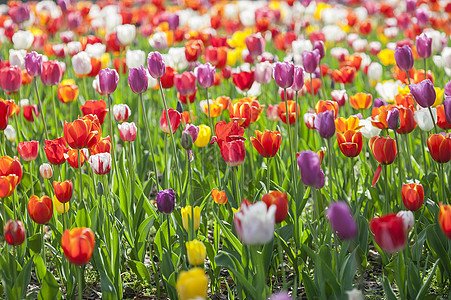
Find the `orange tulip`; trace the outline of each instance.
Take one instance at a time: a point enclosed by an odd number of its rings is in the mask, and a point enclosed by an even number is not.
[[[288,203],[287,194],[279,191],[272,191],[262,196],[262,201],[266,204],[268,208],[273,205],[277,206],[276,207],[275,220],[276,223],[280,223],[284,221],[286,218],[288,214]]]
[[[14,174],[10,174],[5,176],[0,176],[0,198],[3,198],[11,196],[19,180],[17,175]]]
[[[339,107],[337,102],[329,100],[321,100],[317,102],[315,106],[315,110],[316,114],[327,111],[331,111],[331,109],[334,113],[334,117],[337,118],[338,114]]]
[[[414,102],[414,100],[412,94],[408,93],[406,94],[400,94],[396,95],[394,101],[396,106],[410,107],[415,105]]]
[[[78,157],[78,150],[76,149],[71,149],[66,153],[64,153],[64,156],[67,161],[70,165],[71,167],[76,169],[79,168]],[[81,166],[83,166],[84,162],[87,158],[85,152],[84,154],[84,150],[82,150],[80,159]]]
[[[420,184],[413,183],[409,184],[403,184],[402,189],[402,200],[405,206],[405,207],[411,211],[415,211],[417,210],[422,206],[424,198],[424,190],[422,185]]]
[[[67,180],[63,182],[59,182],[53,181],[53,186],[55,193],[55,195],[59,202],[64,203],[68,202],[72,198],[73,190],[73,184],[71,180]]]
[[[250,137],[251,143],[261,156],[266,158],[273,157],[276,155],[280,147],[281,141],[281,135],[279,131],[273,131],[265,130],[263,133],[257,130],[255,132],[256,137]]]
[[[99,120],[97,116],[91,115],[87,115],[70,123],[65,122],[63,130],[66,141],[69,146],[75,149],[89,148],[93,146],[99,142],[101,135],[101,129]]]
[[[250,98],[246,97],[241,99],[236,102],[229,105],[229,115],[232,120],[237,120],[243,128],[247,128],[251,123],[255,123],[259,119],[260,115],[264,108],[264,106],[261,106],[259,102],[256,98]]]
[[[222,205],[226,204],[228,201],[228,199],[226,195],[225,191],[219,191],[215,188],[214,187],[211,194],[213,199],[215,203]]]
[[[212,118],[218,117],[222,114],[223,110],[223,105],[215,100],[211,100],[211,98],[209,102],[210,113]],[[208,117],[209,113],[207,100],[205,100],[200,102],[202,112],[203,111]]]
[[[438,126],[442,129],[447,130],[451,129],[451,124],[449,124],[446,120],[444,106],[443,104],[436,106],[437,116],[437,126]]]
[[[288,100],[286,104],[285,101],[279,103],[277,110],[278,115],[280,119],[283,123],[287,124],[287,114],[288,116],[289,124],[294,124],[296,119],[299,117],[300,110],[299,103],[297,106],[297,115],[296,112],[296,105],[295,101],[289,100]],[[288,105],[288,115],[286,109],[286,105]]]
[[[91,114],[97,116],[98,119],[100,123],[100,125],[102,125],[106,116],[106,113],[109,111],[107,110],[105,101],[101,100],[95,101],[97,100],[88,100],[80,108],[84,116]]]
[[[321,88],[322,84],[321,81],[321,79],[317,78],[313,78],[313,92],[315,96]],[[310,78],[307,78],[305,81],[304,86],[306,87],[308,95],[309,94],[311,94],[311,87]]]
[[[77,99],[77,98],[79,94],[79,89],[74,80],[64,80],[58,85],[58,89],[57,92],[59,101],[63,103],[68,103],[72,102]]]
[[[53,203],[50,197],[44,195],[40,199],[37,195],[32,195],[28,202],[28,212],[31,218],[35,223],[40,224],[45,224],[49,221],[53,214]]]
[[[451,140],[450,135],[446,133],[447,134],[441,133],[443,134],[432,134],[428,137],[427,142],[428,148],[431,155],[434,160],[439,163],[445,163],[451,160]]]
[[[5,103],[10,107],[9,111],[9,115],[10,119],[14,114],[18,115],[20,111],[20,107],[19,106],[15,104],[14,100],[8,100],[0,99],[0,101],[4,102]]]
[[[70,230],[66,229],[61,239],[61,245],[63,249],[65,255],[69,262],[75,265],[83,265],[88,263],[93,253],[95,244],[95,238],[94,234],[90,228],[81,227],[77,227]]]
[[[337,70],[333,70],[331,74],[331,78],[332,77],[334,81],[345,84],[348,84],[353,82],[355,78],[356,70],[354,67],[346,66]]]
[[[90,154],[93,155],[100,153],[106,153],[104,152],[111,153],[111,139],[108,135],[107,137],[101,138],[98,143],[91,147],[90,150]]]
[[[364,126],[359,126],[359,118],[354,116],[350,116],[348,119],[341,117],[336,119],[335,121],[336,131],[340,133],[345,133],[346,131],[353,130],[357,130],[363,127]]]
[[[397,151],[396,144],[395,140],[389,137],[385,138],[385,137],[376,136],[371,138],[369,142],[369,146],[375,158],[380,164],[384,165],[388,165],[392,163],[395,159],[397,155]]]
[[[357,110],[364,109],[366,109],[370,107],[372,103],[372,96],[371,94],[361,93],[357,93],[349,98],[349,101],[352,107]]]
[[[193,41],[188,41],[185,45],[185,56],[188,62],[190,62],[197,61],[201,54],[203,50],[203,44],[201,40],[191,40]]]
[[[451,205],[442,205],[440,202],[440,209],[439,216],[438,218],[440,227],[445,235],[450,239],[451,239]]]
[[[361,132],[357,132],[354,130],[349,130],[344,133],[344,134],[337,132],[337,142],[340,149],[343,154],[348,157],[355,157],[359,155],[362,149],[363,143],[363,137]]]
[[[21,181],[23,173],[22,164],[21,166],[20,161],[18,157],[14,157],[14,159],[8,156],[4,156],[0,157],[0,176],[7,176],[11,174],[18,176],[18,180],[17,185]]]

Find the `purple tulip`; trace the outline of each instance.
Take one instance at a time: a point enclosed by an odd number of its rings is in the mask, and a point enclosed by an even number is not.
[[[320,40],[316,41],[315,41],[313,45],[313,50],[317,50],[320,56],[320,60],[324,58],[325,56],[325,49],[324,42]]]
[[[404,46],[395,48],[395,53],[394,53],[397,66],[403,71],[408,71],[412,69],[414,62],[413,54],[411,49],[408,45],[404,45]]]
[[[156,79],[161,77],[165,74],[166,70],[165,62],[164,61],[162,55],[158,52],[150,52],[147,59],[148,69],[149,73],[152,77]]]
[[[315,121],[315,127],[322,138],[323,138],[327,139],[332,137],[335,133],[335,125],[334,112],[332,111],[326,111],[321,113],[320,113],[316,116]]]
[[[34,51],[33,51],[25,55],[24,61],[25,59],[25,70],[26,68],[28,74],[33,77],[37,77],[41,75],[42,71],[42,55]]]
[[[290,300],[292,299],[287,292],[283,291],[281,292],[279,292],[272,295],[268,300]]]
[[[160,212],[165,214],[169,214],[173,212],[175,207],[175,193],[173,189],[168,189],[160,191],[157,195],[157,208]]]
[[[293,83],[291,87],[291,89],[296,90],[294,91],[299,91],[303,88],[304,84],[304,71],[302,67],[295,66],[294,69],[294,78]]]
[[[279,87],[283,88],[287,88],[292,86],[294,78],[294,65],[290,62],[277,62],[275,66],[273,72],[273,76],[276,83]]]
[[[316,152],[309,150],[305,151],[302,151],[299,155],[297,159],[298,167],[299,165],[301,175],[301,179],[304,185],[314,187],[321,184],[324,179],[324,173],[322,173],[320,159],[319,155]]]
[[[396,108],[394,108],[388,112],[387,117],[387,124],[389,129],[396,130],[399,128],[399,110]]]
[[[179,26],[180,20],[179,15],[177,14],[170,14],[168,18],[168,25],[170,30],[175,30]]]
[[[451,96],[451,80],[447,82],[444,87],[445,93],[445,95],[450,96]]]
[[[319,181],[315,186],[316,189],[322,189],[324,187],[325,183],[325,175],[323,170],[321,168],[320,170]]]
[[[262,84],[268,84],[271,80],[272,79],[273,67],[271,63],[267,61],[265,61],[259,63],[255,65],[254,75],[255,77],[255,81]]]
[[[67,12],[68,9],[70,5],[70,0],[57,0],[58,7],[59,5],[62,11],[63,12]]]
[[[262,54],[264,52],[265,48],[265,40],[262,36],[260,32],[256,34],[250,35],[245,38],[245,43],[251,57],[255,58]]]
[[[28,4],[22,3],[22,4],[15,6],[10,7],[8,11],[8,15],[10,16],[14,23],[19,24],[20,24],[30,19],[30,10],[28,6]]]
[[[186,123],[185,128],[182,132],[181,141],[181,146],[186,150],[187,150],[191,149],[192,145],[197,139],[199,131],[199,127],[192,124],[187,124]]]
[[[444,101],[443,102],[445,114],[445,118],[448,123],[451,124],[451,98],[450,96],[446,96]]]
[[[426,79],[421,82],[416,84],[411,84],[409,85],[410,91],[413,96],[417,102],[421,107],[425,108],[429,107],[433,105],[436,99],[436,93],[434,87],[430,79]]]
[[[208,88],[212,86],[213,86],[215,79],[215,67],[210,64],[211,63],[205,63],[207,64],[200,65],[195,68],[194,71],[195,76],[196,76],[200,86],[204,88]]]
[[[353,217],[350,209],[347,203],[342,201],[332,202],[326,212],[327,217],[330,223],[332,228],[337,234],[341,239],[347,240],[355,238],[358,234],[358,230],[356,222]]]
[[[320,54],[318,50],[308,51],[307,50],[302,53],[303,66],[305,71],[310,74],[314,73],[318,66],[320,61]]]
[[[99,73],[99,87],[103,94],[111,94],[116,90],[118,83],[119,79],[119,75],[115,69],[111,69],[107,68],[102,70]]]
[[[417,2],[416,0],[406,0],[406,12],[407,12],[411,13],[415,11]]]
[[[422,33],[422,34],[416,37],[416,42],[417,52],[419,57],[424,59],[430,57],[432,53],[432,38],[428,37],[426,34]]]
[[[374,101],[374,107],[379,107],[388,105],[388,103],[384,100],[381,98],[376,98]]]
[[[415,13],[415,18],[416,16],[418,26],[423,27],[429,24],[429,11],[425,9],[417,9]]]
[[[136,94],[138,94],[142,93],[146,91],[148,87],[148,82],[147,73],[144,67],[142,66],[137,67],[139,68],[130,68],[129,70],[129,74],[128,78],[130,87],[132,91]]]

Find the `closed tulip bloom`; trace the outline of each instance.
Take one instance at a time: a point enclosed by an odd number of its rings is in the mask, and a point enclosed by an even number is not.
[[[106,94],[110,94],[114,92],[116,90],[118,83],[119,79],[119,75],[115,69],[111,69],[108,68],[101,70],[99,74],[99,86],[101,91]]]
[[[403,184],[402,187],[402,200],[405,206],[405,207],[411,211],[415,211],[421,208],[424,198],[424,190],[422,185],[420,184],[412,183],[410,184]]]
[[[214,188],[211,193],[212,199],[213,197],[214,202],[220,205],[223,205],[227,203],[228,201],[227,195],[226,195],[225,191],[219,191],[215,188]]]
[[[48,179],[52,177],[53,175],[53,170],[50,164],[46,163],[43,163],[39,168],[40,173],[41,175],[44,179]]]
[[[221,143],[220,147],[221,155],[228,166],[233,167],[235,167],[241,165],[244,161],[246,153],[244,141],[241,139]]]
[[[396,144],[395,140],[389,137],[385,138],[385,137],[376,136],[371,138],[369,142],[369,146],[375,158],[380,164],[385,165],[389,165],[393,162],[397,155],[397,151]]]
[[[173,189],[167,189],[160,191],[157,195],[157,207],[160,212],[165,214],[169,214],[173,212],[175,207],[175,201],[176,197],[175,193]]]
[[[395,56],[396,63],[399,69],[403,71],[408,71],[412,69],[414,62],[413,54],[411,48],[407,45],[405,45],[401,47],[397,47],[394,54]]]
[[[211,137],[211,130],[209,126],[202,124],[198,126],[199,130],[198,136],[195,142],[194,142],[197,147],[201,148],[206,146],[210,143]]]
[[[321,162],[318,153],[309,150],[307,151],[301,151],[297,159],[297,162],[300,170],[301,176],[302,181],[304,185],[314,187],[321,183],[323,179],[324,175],[321,171]]]
[[[372,232],[374,236],[376,242],[382,250],[388,253],[392,254],[403,249],[406,243],[406,235],[407,235],[402,217],[399,217],[394,214],[390,214],[377,218],[373,218],[369,224]]]
[[[131,113],[131,111],[128,105],[126,104],[118,104],[113,106],[113,114],[116,121],[120,123],[125,122],[127,121]]]
[[[3,156],[1,157],[0,158],[0,176],[16,175],[18,178],[18,184],[21,180],[23,175],[23,170],[22,166],[18,157]]]
[[[325,49],[324,42],[320,40],[313,42],[313,50],[317,50],[318,53],[320,57],[320,60],[324,58],[325,56]]]
[[[174,84],[178,92],[182,95],[190,95],[196,92],[196,77],[193,72],[184,71],[183,73],[174,75]]]
[[[64,79],[58,86],[57,93],[59,101],[63,103],[68,103],[72,102],[76,100],[79,94],[79,89],[74,80],[70,79]]]
[[[434,128],[434,124],[437,123],[437,112],[436,108],[432,108],[433,120],[430,113],[428,109],[424,108],[423,109],[415,110],[414,115],[414,120],[418,125],[422,131],[429,131],[433,129]]]
[[[98,143],[97,143],[90,148],[89,149],[91,155],[94,155],[99,153],[103,153],[108,152],[106,153],[111,153],[111,139],[108,135],[107,137],[101,138]]]
[[[171,108],[169,109],[168,110],[168,116],[169,116],[172,133],[175,133],[179,126],[180,126],[181,120],[181,114],[177,111]],[[161,130],[169,134],[170,132],[169,126],[166,115],[166,111],[164,110],[163,109],[160,119],[159,125]]]
[[[400,106],[397,108],[399,112],[399,128],[397,129],[397,133],[402,134],[407,134],[411,132],[415,129],[416,125],[414,117],[414,113],[411,108],[406,108],[402,106]],[[389,112],[388,117],[390,117],[390,113]]]
[[[443,102],[444,111],[445,117],[447,123],[451,124],[451,97],[447,96],[446,96],[444,101]]]
[[[128,79],[130,88],[135,94],[139,94],[144,92],[147,91],[148,86],[148,82],[147,73],[143,66],[140,66],[136,68],[130,68],[129,73]]]
[[[0,86],[2,90],[8,93],[12,93],[17,92],[20,88],[22,84],[22,73],[21,69],[17,66],[10,66],[8,67],[4,67],[0,69]]]
[[[267,84],[271,81],[273,72],[273,67],[271,63],[267,61],[256,63],[254,73],[255,81],[262,84]]]
[[[389,129],[396,130],[399,128],[399,122],[400,124],[399,115],[399,110],[396,108],[394,108],[388,112],[387,117],[387,125]]]
[[[261,33],[258,33],[247,36],[245,39],[245,43],[249,52],[250,55],[254,58],[256,58],[264,52],[265,48],[265,40],[262,36]]]
[[[278,224],[284,221],[286,218],[288,214],[288,203],[287,194],[279,191],[271,191],[271,192],[263,195],[262,198],[262,202],[266,203],[268,210],[272,205],[276,206],[275,221]]]
[[[187,271],[183,271],[179,274],[176,285],[177,292],[180,300],[206,299],[207,295],[209,280],[202,268],[193,268]]]
[[[63,249],[65,256],[68,260],[71,263],[78,266],[87,264],[89,261],[93,253],[95,244],[95,238],[94,234],[90,228],[76,227],[70,230],[68,228],[63,234],[61,240],[61,245]]]
[[[448,163],[451,159],[451,139],[449,133],[441,133],[439,134],[432,134],[428,137],[427,141],[427,145],[432,158],[439,163]]]
[[[338,106],[344,106],[347,100],[348,100],[348,96],[346,92],[346,90],[332,90],[331,93],[332,100],[338,103]]]
[[[407,233],[413,228],[415,220],[414,216],[412,212],[408,210],[401,210],[395,215],[402,218],[403,220],[404,228]]]
[[[125,122],[121,124],[118,124],[118,128],[120,133],[120,137],[122,141],[131,142],[135,140],[136,139],[137,129],[137,128],[134,122],[128,123],[129,122]]]
[[[318,114],[315,119],[315,127],[321,137],[327,139],[332,137],[335,133],[335,126],[334,115],[333,111],[326,111]]]
[[[5,198],[11,196],[14,191],[15,188],[19,182],[19,178],[17,175],[13,174],[8,174],[6,175],[0,175],[0,198]]]
[[[238,73],[232,73],[232,80],[235,86],[240,90],[245,92],[249,90],[252,86],[254,82],[255,78],[254,71],[246,72],[247,71],[242,71]]]
[[[63,203],[59,201],[56,197],[55,195],[53,198],[53,201],[56,212],[60,214],[64,214],[64,213],[68,212],[70,207],[69,202]]]
[[[101,126],[98,118],[94,115],[87,115],[70,123],[65,122],[63,130],[65,140],[70,147],[76,149],[89,148],[96,144],[100,140],[101,134]]]
[[[292,83],[291,89],[295,91],[301,91],[304,85],[304,69],[301,67],[295,66],[294,69],[294,76],[293,85]]]
[[[41,80],[43,84],[47,86],[52,85],[58,85],[60,82],[64,73],[61,64],[57,61],[47,61],[42,63],[42,67]]]
[[[39,115],[38,109],[37,105],[26,105],[22,106],[23,111],[23,115],[26,121],[30,122],[34,122],[35,116],[38,117]]]
[[[358,229],[357,224],[352,215],[352,213],[347,203],[343,201],[336,202],[332,202],[326,212],[327,217],[330,223],[332,228],[337,234],[341,239],[347,240],[352,239],[356,237],[358,233]]]
[[[34,51],[33,51],[25,55],[25,68],[28,74],[29,75],[33,77],[37,77],[41,75],[42,71],[42,55]]]
[[[279,87],[284,89],[287,88],[291,87],[293,85],[294,77],[294,65],[290,62],[278,62],[277,64],[276,62],[273,72],[273,77],[276,83]]]
[[[165,74],[166,68],[165,63],[162,56],[159,52],[150,52],[147,58],[148,69],[149,73],[152,77],[156,79],[161,77]]]
[[[0,131],[4,131],[7,127],[8,125],[8,121],[11,109],[11,106],[7,103],[3,101],[0,101]]]
[[[436,123],[438,127],[442,129],[447,130],[451,129],[451,124],[447,122],[446,117],[447,112],[449,115],[449,112],[445,111],[445,107],[444,104],[440,104],[442,105],[438,105],[434,108],[431,108],[431,110],[435,110],[436,112],[437,117],[437,121]],[[447,107],[448,109],[450,108],[448,107]]]
[[[248,205],[242,204],[239,211],[234,216],[234,221],[235,229],[241,241],[246,245],[263,245],[271,241],[274,237],[275,215],[277,209],[275,205],[272,205],[268,208],[264,202],[259,201],[254,204]]]
[[[183,228],[187,231],[189,231],[191,224],[192,213],[192,209],[191,206],[186,206],[182,208],[181,207],[181,212]],[[198,229],[200,225],[200,218],[201,210],[199,206],[195,206],[193,209],[194,213],[194,230]]]
[[[83,116],[92,115],[96,116],[98,119],[100,123],[100,125],[102,125],[105,119],[106,115],[108,111],[105,101],[101,100],[88,100],[80,108],[82,112]]]
[[[20,24],[30,19],[30,10],[27,3],[20,3],[19,5],[11,6],[8,11],[8,15],[10,16],[14,23],[19,24]]]
[[[416,84],[410,84],[409,87],[411,93],[417,102],[421,107],[426,108],[431,106],[435,103],[436,99],[436,92],[433,85],[432,81],[428,79],[426,79]]]
[[[205,63],[207,64],[200,65],[195,68],[194,73],[197,78],[198,81],[200,86],[204,88],[208,88],[212,86],[213,86],[215,79],[215,67],[210,64],[211,63]]]
[[[72,64],[74,71],[75,74],[80,75],[85,75],[89,74],[92,70],[91,59],[87,52],[83,51],[82,51],[72,57]]]
[[[337,133],[337,142],[340,149],[343,154],[347,157],[355,157],[359,155],[362,149],[363,143],[363,137],[361,132],[357,132],[353,130],[349,130],[344,133],[345,134],[339,133]]]
[[[64,156],[66,160],[72,168],[76,168],[74,169],[80,168],[78,154],[78,150],[76,149],[71,149],[66,153],[65,152]],[[80,161],[81,166],[83,166],[84,163],[88,156],[88,152],[87,149],[81,149],[80,154],[81,152]]]
[[[53,186],[56,198],[57,198],[59,202],[64,203],[68,202],[71,200],[73,193],[73,184],[71,180],[67,180],[63,182],[59,182],[53,181]]]
[[[357,93],[349,98],[349,102],[354,109],[359,110],[363,109],[367,109],[371,106],[372,102],[372,96],[371,94],[363,93]]]
[[[66,145],[66,141],[64,137],[60,137],[60,138],[52,140],[45,140],[44,152],[45,152],[48,160],[51,164],[55,165],[59,165],[65,162],[64,154],[68,152],[68,149]]]
[[[93,172],[97,175],[104,175],[109,173],[111,169],[112,164],[111,157],[110,153],[106,152],[101,152],[103,153],[98,153],[90,156],[88,162]]]
[[[187,150],[191,149],[192,145],[196,140],[198,138],[199,128],[200,127],[190,124],[186,124],[184,129],[182,133],[181,142],[182,147],[186,150]]]
[[[255,137],[250,137],[251,143],[261,156],[266,158],[270,157],[274,157],[277,153],[280,147],[281,141],[281,135],[279,131],[273,131],[265,130],[263,133],[257,130],[255,132]]]
[[[185,243],[187,244],[186,245],[188,260],[189,264],[195,266],[201,265],[203,264],[206,257],[206,249],[205,245],[201,242],[196,239]]]
[[[28,30],[26,31],[18,30],[12,37],[12,41],[15,49],[29,49],[32,45],[35,38],[32,32]]]
[[[117,38],[121,44],[122,45],[126,46],[131,44],[135,39],[136,35],[136,29],[135,25],[128,24],[124,24],[116,27],[117,34]]]
[[[25,228],[20,220],[15,220],[11,219],[6,222],[6,223],[3,228],[4,238],[6,242],[7,243],[12,246],[18,246],[22,244],[24,242],[26,234]]]
[[[311,74],[315,72],[319,64],[320,60],[320,54],[317,50],[309,51],[305,50],[302,54],[303,67],[306,72]]]
[[[283,123],[287,124],[287,120],[290,124],[294,124],[296,119],[299,117],[300,110],[299,103],[296,110],[296,102],[291,100],[289,100],[286,102],[284,101],[280,103],[279,104],[277,108],[277,113],[280,119]],[[286,111],[286,106],[288,106],[288,113]],[[296,113],[297,110],[297,115]],[[288,114],[288,118],[287,117]]]
[[[45,224],[49,221],[53,214],[53,203],[50,197],[44,195],[40,199],[37,195],[32,195],[28,202],[28,212],[31,218],[35,223],[40,224]]]
[[[24,142],[20,142],[17,147],[19,154],[24,161],[32,161],[36,159],[38,155],[39,146],[39,142],[37,141],[26,141]]]
[[[126,66],[129,68],[136,68],[145,64],[146,56],[145,57],[145,52],[141,50],[127,50],[126,55]]]
[[[440,202],[440,208],[439,215],[438,219],[440,227],[445,235],[450,239],[451,239],[451,205],[444,205]]]
[[[431,56],[432,52],[432,38],[428,37],[425,33],[422,33],[422,34],[416,37],[416,49],[419,57],[423,59],[429,58]]]

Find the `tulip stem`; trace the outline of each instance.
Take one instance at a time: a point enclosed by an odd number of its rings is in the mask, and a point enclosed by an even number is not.
[[[427,62],[425,57],[423,61],[424,63],[424,67],[425,77],[423,78],[427,79]]]
[[[390,210],[389,193],[388,180],[388,175],[387,168],[388,170],[388,165],[385,165],[384,167],[385,185],[385,214],[388,214]]]
[[[397,151],[398,151],[397,156],[398,171],[399,179],[399,186],[398,190],[401,191],[401,188],[403,184],[403,170],[401,164],[400,150],[398,140],[398,136],[396,130],[394,130],[394,134],[396,143]],[[401,197],[398,197],[398,201],[401,208]],[[423,155],[424,153],[424,147],[423,149]]]
[[[109,125],[109,132],[111,140],[111,145],[112,147],[111,151],[111,155],[113,167],[113,172],[111,175],[111,187],[113,190],[114,174],[116,174],[118,183],[118,187],[119,185],[119,175],[117,171],[115,156],[116,155],[115,150],[115,146],[116,146],[115,142],[114,133],[112,127],[112,114],[113,112],[111,108],[111,103],[112,101],[111,94],[108,94],[108,105]]]
[[[167,225],[167,234],[168,252],[170,256],[170,257],[172,261],[172,256],[171,243],[171,239],[170,222],[170,214],[168,214],[166,215]]]
[[[41,253],[43,260],[45,266],[46,264],[46,259],[45,248],[45,244],[44,233],[45,235],[44,229],[45,225],[41,225]]]
[[[89,100],[88,97],[89,99],[88,92],[86,82],[86,76],[83,76],[83,80],[84,94],[85,102]],[[109,98],[109,93],[108,96]]]
[[[34,83],[35,91],[41,113],[42,122],[43,122],[46,139],[48,140],[49,138],[46,124],[45,119],[43,106],[39,95],[36,78],[33,79]]]
[[[299,131],[298,133],[299,128],[298,113],[299,115],[298,108],[298,91],[295,91],[295,149],[298,144],[299,136]]]
[[[310,78],[311,92],[312,108],[315,108],[314,91],[313,90],[313,82],[312,73],[310,73]]]
[[[445,197],[446,197],[445,184],[444,164],[439,164],[439,167],[441,175],[440,177],[441,177],[440,183],[441,187],[441,198],[439,202],[443,202],[447,203],[448,202]]]
[[[331,169],[332,161],[332,155],[330,137],[328,140],[327,138],[328,150],[328,158],[329,172],[328,176],[329,182],[328,182],[330,197],[330,202],[334,201],[333,200],[333,196],[332,177],[332,167]]]
[[[30,180],[31,188],[31,195],[34,195],[34,186],[33,182],[32,169],[32,162],[34,161],[30,160],[29,163]]]
[[[57,114],[54,91],[54,87],[52,84],[51,88],[52,98],[52,102],[54,117],[56,131],[56,135],[54,136],[58,136],[58,123]]]
[[[266,188],[268,193],[270,192],[270,157],[268,157],[267,160],[267,184]]]
[[[432,121],[433,121],[435,133],[438,134],[437,126],[436,125],[436,121],[433,115],[432,110],[430,106],[428,106],[428,109],[431,116]]]
[[[296,198],[297,188],[297,176],[294,174],[296,173],[295,162],[295,158],[294,160],[295,154],[292,147],[293,147],[292,139],[291,134],[290,121],[288,108],[288,104],[287,91],[285,87],[284,89],[285,102],[286,114],[285,112],[287,128],[289,153],[290,153],[291,159],[291,163],[292,181],[294,189],[293,193],[294,197],[295,198]]]
[[[135,188],[134,175],[135,171],[133,167],[132,156],[132,142],[128,142],[128,155],[129,165],[130,185],[130,201],[128,209],[129,209],[128,215],[132,214],[133,217],[134,215],[134,211],[133,207],[135,195]]]
[[[283,255],[283,250],[281,246],[280,224],[277,225],[277,242],[279,258],[279,263],[281,268],[282,276],[282,283],[283,281],[282,289],[285,290],[286,290],[286,275],[284,266]]]
[[[82,277],[82,266],[75,266],[77,275],[78,287],[78,300],[82,300],[83,298],[83,294]]]
[[[177,176],[179,187],[181,190],[182,188],[181,179],[179,169],[179,162],[177,154],[177,150],[174,136],[169,116],[167,105],[162,86],[161,82],[161,78],[159,76],[158,81],[161,95],[163,102],[167,121],[172,142],[173,145],[174,157],[176,164],[176,168],[175,168]]]
[[[249,152],[249,157],[251,169],[251,177],[253,180],[254,176],[254,170],[253,153],[253,146],[251,146]],[[250,141],[251,135],[251,130],[250,126],[251,126],[249,123],[248,132],[248,137]]]
[[[423,158],[424,170],[424,175],[427,175],[427,171],[428,167],[426,157],[425,150],[425,146],[424,133],[421,129],[420,134],[422,149]]]
[[[213,128],[213,124],[211,116],[210,105],[209,99],[208,88],[206,88],[206,96],[208,113],[209,123],[211,131],[214,136],[215,132],[215,129]],[[221,181],[220,178],[219,166],[218,159],[216,153],[216,147],[214,147],[214,154],[216,166],[217,175],[218,185],[219,185]],[[189,100],[188,98],[188,102],[189,104]]]
[[[409,71],[406,71],[406,72],[407,77],[408,81],[409,86],[411,83],[409,73]]]
[[[80,204],[83,201],[82,196],[82,176],[81,159],[81,151],[82,150],[78,149],[78,160],[79,178],[79,186],[78,193]]]

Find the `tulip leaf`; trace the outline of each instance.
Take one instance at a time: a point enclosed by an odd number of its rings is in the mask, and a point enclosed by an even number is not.
[[[37,296],[37,300],[56,299],[61,299],[62,297],[59,287],[59,285],[55,278],[53,274],[47,270],[44,262],[41,256],[35,254],[34,258],[36,274],[41,285],[41,287]]]
[[[41,253],[42,243],[41,233],[38,233],[28,238],[28,248],[34,252],[35,253]]]
[[[149,272],[144,264],[138,261],[131,260],[127,260],[127,262],[129,266],[138,277],[140,280],[145,281],[145,282],[150,284],[152,281]]]
[[[26,295],[28,285],[29,285],[31,278],[31,271],[33,263],[33,259],[30,258],[22,269],[19,274],[14,280],[15,284],[13,289],[15,293],[18,297],[18,299],[24,299]],[[10,254],[10,258],[14,263],[14,267],[18,266],[17,265],[15,258],[11,255]]]
[[[310,275],[308,274],[304,271],[302,271],[302,279],[303,285],[305,289],[306,294],[308,299],[317,299],[319,296],[319,292],[317,287],[313,281]]]
[[[250,282],[248,282],[243,273],[243,269],[237,259],[232,255],[226,252],[222,251],[215,257],[215,261],[218,266],[221,266],[226,268],[233,273],[234,276],[237,277],[236,283],[243,286],[246,291],[248,295],[256,295],[257,292]]]
[[[415,299],[418,300],[422,299],[425,297],[430,285],[431,285],[433,277],[436,272],[437,267],[439,262],[440,262],[440,257],[434,264],[434,265],[426,280],[426,281],[422,286]]]
[[[387,298],[387,300],[397,300],[397,298],[395,295],[390,283],[389,279],[385,276],[384,275],[383,283],[383,287],[384,293]]]
[[[445,270],[451,270],[451,263],[449,255],[444,247],[444,242],[446,242],[444,235],[441,231],[438,224],[432,224],[427,227],[427,242],[429,246],[437,255],[441,259],[440,262],[445,266]],[[451,271],[446,271],[449,273]]]

